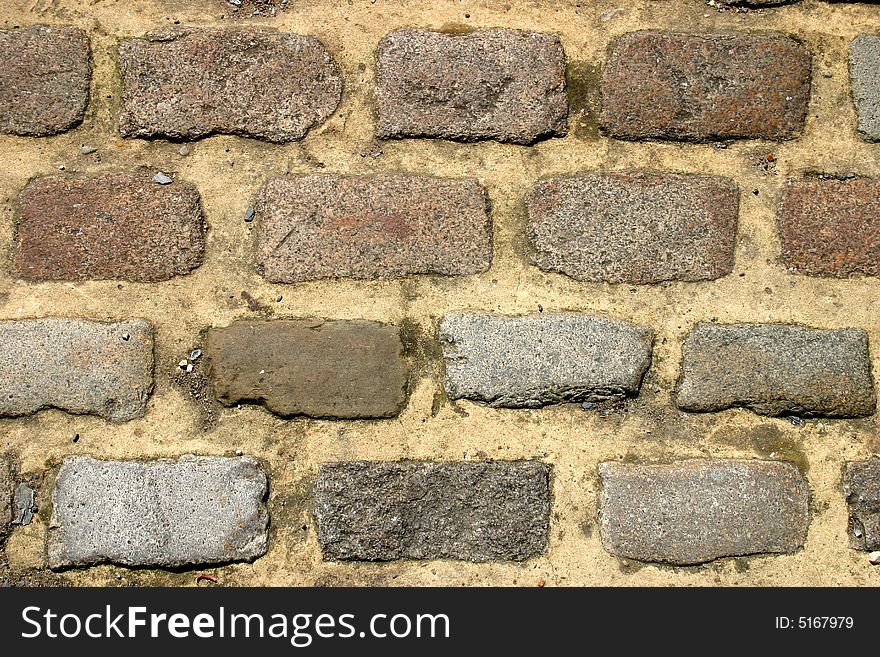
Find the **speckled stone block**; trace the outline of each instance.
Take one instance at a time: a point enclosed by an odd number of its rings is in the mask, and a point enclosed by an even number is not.
[[[809,51],[799,42],[785,36],[769,34],[688,34],[646,31],[626,34],[614,40],[610,45],[601,83],[602,105],[600,125],[609,136],[629,140],[654,139],[692,141],[698,142],[739,138],[782,140],[797,137],[803,129],[810,92],[811,60]]]
[[[221,403],[231,405],[243,402],[260,403],[273,413],[287,417],[300,415],[343,419],[392,417],[398,415],[405,402],[408,371],[398,327],[362,320],[331,321],[296,319],[267,321],[238,321],[227,327],[209,329],[205,351],[215,392]]]
[[[809,525],[809,487],[797,468],[791,463],[770,461],[708,460],[693,459],[669,465],[601,463],[599,469],[602,485],[600,496],[600,528],[603,547],[616,556],[643,561],[686,565],[702,563],[723,557],[755,554],[792,552],[804,545]]]
[[[569,313],[513,317],[473,312],[451,312],[444,316],[440,326],[440,338],[446,370],[445,390],[449,398],[480,401],[501,407],[534,407],[566,402],[599,401],[637,395],[644,375],[651,363],[653,332],[647,327],[601,317]]]
[[[528,145],[542,137],[566,135],[568,107],[565,86],[565,55],[557,35],[506,29],[494,29],[454,34],[407,28],[392,32],[382,39],[378,48],[376,100],[377,108],[376,135],[381,138],[430,137],[464,141],[487,139]]]
[[[791,181],[784,188],[777,219],[782,247],[782,260],[791,272],[805,275],[835,278],[846,278],[860,276],[880,276],[880,185],[877,181],[863,178],[849,180],[821,179]]]
[[[123,84],[123,108],[119,121],[120,132],[126,137],[166,137],[174,139],[195,139],[214,134],[232,134],[278,142],[301,140],[309,129],[323,123],[335,110],[341,98],[343,83],[336,61],[316,37],[254,29],[217,30],[203,29],[180,29],[150,35],[146,38],[124,39],[119,46],[119,58]]]
[[[328,278],[391,279],[416,274],[467,275],[487,271],[492,261],[492,230],[486,191],[475,179],[457,180],[408,175],[349,176],[333,175],[309,175],[271,180],[261,191],[256,207],[258,221],[257,264],[264,277],[273,282],[287,283]]]
[[[32,180],[19,195],[20,208],[13,261],[13,272],[19,277],[31,280],[94,280],[109,279],[142,282],[157,282],[188,273],[202,264],[205,250],[205,225],[198,192],[194,185],[182,181],[162,186],[151,180],[151,174],[102,173],[85,176],[48,176]]]
[[[105,323],[69,318],[46,318],[30,320],[10,320],[0,322],[0,416],[22,416],[47,408],[55,408],[78,414],[94,414],[114,422],[121,422],[142,416],[153,387],[153,354],[154,330],[150,323],[139,318],[115,323]]]
[[[869,141],[880,141],[880,36],[863,34],[854,39],[850,47],[849,67],[852,96],[858,118],[858,131],[861,137]]]
[[[849,512],[849,543],[852,548],[864,550],[880,550],[880,458],[874,458],[864,461],[849,462],[845,464],[844,481],[844,493],[847,500]]]
[[[670,280],[683,281],[712,280],[729,274],[733,270],[738,211],[738,188],[734,182],[724,178],[636,171],[589,173],[545,180],[537,184],[527,197],[530,238],[534,247],[533,261],[541,270],[559,272],[581,281],[603,281],[613,283],[649,284]]]
[[[681,372],[677,387],[677,404],[684,410],[705,412],[743,406],[763,415],[791,414],[805,416],[850,417],[869,416],[875,411],[876,403],[866,331],[854,328],[824,330],[777,324],[736,324],[730,325],[698,324],[683,342]]]
[[[71,27],[35,26],[29,28],[0,31],[0,133],[27,136],[48,136],[68,130],[82,121],[88,104],[91,75],[90,49],[89,40],[81,30]]]
[[[49,566],[54,569],[103,563],[113,563],[131,566],[174,567],[253,560],[265,553],[267,548],[268,513],[264,502],[268,485],[267,476],[254,458],[183,456],[177,461],[102,461],[87,457],[70,457],[64,461],[57,478],[53,495],[53,510],[48,539]]]
[[[476,562],[503,561],[522,561],[547,552],[550,505],[549,466],[538,462],[361,462],[326,463],[321,467],[316,484],[315,514],[318,526],[318,538],[325,560],[353,560],[384,561],[404,559],[453,559]]]

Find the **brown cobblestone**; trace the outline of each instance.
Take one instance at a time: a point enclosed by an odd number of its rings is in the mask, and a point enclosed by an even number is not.
[[[198,192],[192,184],[184,182],[162,185],[151,182],[149,174],[106,173],[86,176],[51,176],[34,179],[20,194],[20,211],[13,264],[15,275],[32,280],[65,280],[110,279],[146,282],[162,281],[191,271],[203,262],[205,248],[204,225]]]

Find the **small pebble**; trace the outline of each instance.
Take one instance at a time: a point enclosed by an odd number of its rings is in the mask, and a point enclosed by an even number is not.
[[[854,530],[854,534],[856,538],[861,538],[863,534],[862,530],[860,528],[856,527]]]
[[[190,360],[194,361],[198,359],[202,356],[202,351],[199,349],[195,349],[191,351],[190,356]]]
[[[796,416],[788,416],[787,418],[792,425],[799,427],[804,425],[804,421],[800,417]]]
[[[77,433],[75,433],[72,437],[72,441],[73,443],[77,443],[79,441],[80,437],[81,436]]]
[[[189,364],[187,360],[185,358],[178,363],[178,366],[182,369],[186,369],[187,365]]]
[[[869,562],[873,565],[880,565],[880,551],[874,551],[869,554]]]
[[[173,179],[164,173],[159,171],[152,179],[155,183],[162,185],[166,185],[172,183]]]
[[[82,154],[87,155],[93,153],[97,151],[97,148],[93,146],[86,145],[82,145],[80,150]]]
[[[185,368],[186,373],[190,373],[193,371],[194,367],[194,365],[190,363],[188,363]]]
[[[279,303],[283,300],[283,296],[282,295],[278,295],[276,298],[276,302],[280,302]]]
[[[832,73],[829,71],[826,70],[822,71],[822,76],[826,78],[830,78],[832,77]]]
[[[245,214],[244,217],[244,221],[247,222],[251,222],[254,220],[255,214],[255,209],[252,207],[247,209]]]
[[[121,337],[122,337],[123,341],[127,341],[130,340],[130,334],[126,332],[127,333],[123,333]]]
[[[182,156],[188,156],[191,152],[191,150],[188,145],[183,145],[179,150],[179,154]]]

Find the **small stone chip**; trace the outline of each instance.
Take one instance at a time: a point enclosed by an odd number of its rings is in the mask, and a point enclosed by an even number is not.
[[[151,181],[160,185],[167,185],[173,183],[173,178],[169,177],[169,176],[162,172],[157,172]]]
[[[232,405],[242,402],[259,402],[272,412],[285,417],[300,415],[343,419],[392,417],[398,415],[406,400],[407,371],[399,329],[374,322],[359,320],[326,321],[298,319],[266,321],[238,321],[227,327],[209,329],[205,349],[215,390],[221,404]]]
[[[384,561],[406,559],[452,559],[476,562],[503,561],[521,561],[546,553],[548,541],[550,502],[549,466],[535,461],[491,462],[344,462],[324,464],[319,471],[315,495],[315,512],[324,560],[351,560]]]
[[[154,332],[151,324],[145,320],[134,319],[112,324],[68,318],[0,321],[0,417],[28,415],[44,408],[55,408],[78,414],[95,414],[116,423],[142,416],[153,387],[153,352]],[[122,332],[131,333],[131,339],[126,342],[121,339]]]
[[[47,136],[68,130],[82,121],[88,104],[91,75],[90,48],[88,39],[81,30],[71,27],[38,26],[22,29],[0,31],[0,59],[4,63],[0,67],[0,133],[31,136]]]
[[[485,402],[498,407],[540,407],[549,404],[617,399],[638,394],[642,378],[651,363],[653,332],[646,327],[596,316],[567,313],[512,317],[472,312],[452,312],[445,315],[440,326],[440,337],[446,369],[446,393],[450,399],[468,399]]]
[[[22,278],[32,280],[123,280],[143,282],[157,282],[188,273],[202,264],[205,248],[204,221],[198,190],[190,183],[178,182],[171,186],[151,184],[149,176],[118,173],[102,173],[85,176],[58,175],[38,178],[30,182],[19,195],[20,212],[13,264],[13,273]]]
[[[644,172],[606,172],[551,179],[540,182],[527,197],[530,237],[535,248],[533,260],[541,270],[560,272],[580,281],[604,281],[612,283],[649,284],[668,280],[689,281],[712,280],[728,274],[733,270],[738,208],[738,190],[734,182],[724,178]]]
[[[402,29],[390,33],[381,40],[378,49],[376,101],[378,114],[376,132],[378,138],[431,137],[465,141],[488,139],[528,145],[541,137],[566,135],[568,106],[565,85],[565,55],[557,35],[505,29],[495,29],[458,34],[453,34],[416,29]]]
[[[869,141],[880,141],[880,36],[863,34],[855,38],[851,43],[849,65],[852,96],[858,117],[858,130],[861,137]]]
[[[844,493],[848,502],[850,547],[862,550],[880,550],[880,458],[874,458],[864,461],[849,462],[845,464],[844,481]]]
[[[670,465],[601,463],[599,469],[602,485],[600,496],[600,526],[603,545],[610,553],[624,558],[681,565],[699,564],[723,557],[767,553],[793,552],[804,545],[809,524],[809,487],[798,469],[791,463],[770,461],[710,460],[692,459]]]
[[[14,511],[13,525],[25,526],[30,524],[37,509],[35,501],[36,493],[26,482],[22,482],[16,487],[13,499]]]
[[[70,457],[65,459],[57,478],[53,495],[53,510],[48,539],[49,566],[53,569],[107,563],[135,566],[171,567],[239,561],[252,561],[267,551],[268,513],[264,502],[269,481],[259,463],[252,458],[186,456],[175,461],[102,461],[87,457]]]
[[[778,35],[724,34],[687,34],[645,31],[622,35],[610,45],[601,83],[602,105],[600,124],[609,136],[629,140],[660,139],[706,142],[737,138],[784,140],[798,136],[803,128],[810,92],[811,59],[809,51],[796,40]]]
[[[681,373],[677,387],[677,405],[686,411],[709,412],[734,407],[746,407],[761,415],[782,415],[842,417],[858,417],[872,415],[876,402],[868,348],[868,336],[864,330],[855,328],[824,330],[777,324],[746,324],[718,325],[701,323],[694,328],[683,343]]]
[[[469,275],[488,270],[492,257],[492,233],[486,191],[476,180],[459,180],[407,175],[345,176],[330,174],[273,179],[265,186],[259,195],[258,208],[261,219],[257,240],[257,260],[264,277],[271,282],[288,283],[328,278],[389,279],[418,274]]]
[[[782,258],[787,267],[795,273],[813,276],[840,278],[860,276],[880,276],[880,183],[874,180],[849,176],[847,180],[827,179],[792,181],[784,188],[777,219],[782,245]]]
[[[286,142],[301,139],[309,129],[325,121],[333,112],[341,99],[342,81],[337,65],[323,44],[316,37],[251,29],[229,30],[178,29],[174,31],[138,39],[126,39],[120,45],[119,54],[123,83],[123,109],[119,121],[122,134],[129,137],[162,137],[191,140],[214,134],[232,134],[278,142]]]

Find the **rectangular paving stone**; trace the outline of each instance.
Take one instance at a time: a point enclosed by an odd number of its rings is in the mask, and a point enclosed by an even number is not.
[[[842,417],[869,416],[875,411],[876,403],[866,331],[855,328],[824,330],[777,324],[741,324],[721,325],[700,323],[690,332],[683,343],[681,370],[676,392],[678,407],[688,411],[717,411],[732,407],[744,407],[763,415],[784,415]]]
[[[407,559],[452,559],[476,562],[503,561],[522,561],[547,552],[550,504],[549,466],[535,461],[483,462],[360,462],[327,463],[321,467],[316,484],[315,514],[318,527],[318,538],[325,560],[385,561]]]
[[[793,272],[813,276],[840,278],[859,276],[880,276],[880,184],[874,180],[858,178],[847,180],[823,179],[792,181],[784,188],[777,219],[781,242],[783,263]]]
[[[48,537],[48,562],[52,569],[108,563],[132,566],[173,567],[255,560],[267,550],[268,513],[264,502],[268,485],[267,476],[256,459],[249,457],[211,457],[186,455],[175,461],[102,461],[87,457],[70,457],[65,460],[58,474],[53,495],[53,512]]]
[[[398,415],[405,402],[408,370],[398,327],[362,320],[329,321],[305,319],[265,321],[238,321],[225,328],[213,328],[208,331],[205,350],[216,395],[222,404],[259,403],[272,412],[285,417],[301,415],[343,419],[392,417]]]
[[[0,30],[0,85],[0,133],[28,136],[45,136],[60,133],[82,122],[88,104],[91,75],[90,47],[89,40],[81,30],[71,27],[34,26],[22,29]]]
[[[864,461],[849,462],[845,464],[844,483],[844,493],[847,499],[849,514],[849,541],[852,548],[871,551],[880,549],[880,458],[874,458]]]
[[[598,401],[637,395],[643,376],[651,364],[653,333],[651,328],[596,316],[566,313],[513,317],[473,312],[451,312],[444,316],[440,326],[440,337],[446,371],[445,391],[449,399],[467,399],[484,402],[497,407],[524,407],[535,408],[550,404],[569,402]]]
[[[880,141],[880,36],[863,34],[853,40],[850,47],[849,70],[852,96],[858,119],[858,133],[864,139],[870,141]]]
[[[526,198],[529,217],[529,235],[535,250],[531,260],[542,270],[562,273],[577,280],[617,283],[648,284],[671,280],[694,281],[717,279],[733,270],[738,211],[738,187],[726,178],[635,171],[585,173],[574,176],[550,179],[539,182]]]
[[[408,28],[391,32],[380,41],[378,49],[376,98],[377,112],[376,136],[380,138],[430,137],[464,141],[487,139],[528,145],[540,138],[566,135],[568,106],[565,85],[565,55],[557,35],[506,29],[494,29],[455,34]]]
[[[150,174],[101,173],[81,176],[55,175],[33,179],[19,194],[20,213],[18,217],[13,264],[14,275],[29,280],[93,280],[108,279],[141,282],[157,282],[188,273],[202,264],[205,250],[205,225],[198,192],[194,185],[184,182],[162,185],[153,182]]]
[[[93,414],[114,422],[121,422],[142,416],[153,387],[153,367],[154,329],[147,320],[131,319],[114,323],[107,323],[69,318],[44,318],[42,319],[0,321],[0,416],[9,417],[28,415],[42,409],[54,408],[77,414]]]
[[[126,137],[165,137],[175,139],[195,139],[214,134],[232,134],[278,142],[286,142],[301,139],[309,129],[323,123],[335,110],[341,98],[343,84],[339,69],[330,53],[316,37],[254,29],[211,30],[207,29],[177,29],[149,35],[145,38],[124,39],[119,46],[119,60],[123,84],[123,108],[119,121],[120,132]]]
[[[713,460],[694,459],[666,465],[606,462],[599,465],[599,474],[602,482],[599,503],[600,531],[604,548],[615,556],[642,561],[687,565],[703,563],[720,558],[765,553],[789,553],[802,547],[806,539],[809,523],[809,486],[794,464],[774,461]]]
[[[600,125],[609,136],[629,140],[652,139],[694,141],[698,142],[738,138],[782,140],[797,137],[802,130],[809,100],[811,67],[810,54],[802,44],[790,38],[772,34],[689,34],[646,31],[626,34],[611,42],[601,81],[602,107]]]
[[[492,230],[486,191],[476,180],[466,179],[457,180],[405,175],[345,176],[329,174],[273,179],[262,189],[256,206],[259,223],[256,246],[258,267],[267,280],[286,283],[328,278],[391,279],[417,274],[467,275],[487,271],[492,261]]]

